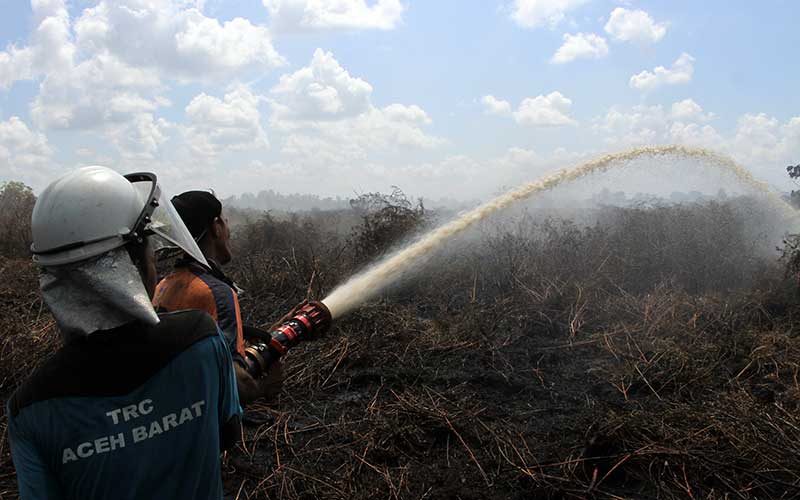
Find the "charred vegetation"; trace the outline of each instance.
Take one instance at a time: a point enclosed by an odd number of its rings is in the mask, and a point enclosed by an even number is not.
[[[620,498],[782,498],[800,495],[800,343],[795,282],[797,246],[786,245],[784,258],[764,243],[768,212],[748,198],[731,198],[724,202],[597,209],[591,225],[521,214],[502,224],[487,225],[432,260],[416,276],[335,324],[328,337],[298,349],[287,359],[285,388],[276,402],[253,407],[274,418],[268,424],[246,428],[245,441],[223,461],[227,493],[238,498]],[[298,214],[288,218],[256,215],[236,227],[237,256],[229,270],[246,292],[240,298],[246,324],[270,324],[303,298],[320,299],[360,268],[432,224],[438,216],[397,192],[390,195],[367,195],[348,210]],[[4,313],[0,386],[4,399],[59,343],[55,327],[38,294],[37,272],[28,260],[14,253],[0,260],[0,300]],[[17,490],[6,437],[1,443],[0,496],[14,497]]]

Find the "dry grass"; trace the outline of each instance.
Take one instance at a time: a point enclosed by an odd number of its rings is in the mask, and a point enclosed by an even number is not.
[[[60,345],[59,337],[52,318],[41,301],[38,290],[38,273],[28,260],[7,259],[0,256],[0,308],[3,318],[0,334],[0,355],[2,370],[0,374],[0,393],[3,397],[0,443],[0,459],[2,463],[0,470],[0,498],[16,498],[16,480],[11,461],[6,431],[7,423],[5,418],[6,400],[17,386],[32,372],[34,368]]]
[[[276,403],[255,405],[256,410],[273,415],[274,422],[246,430],[244,442],[224,459],[226,488],[233,498],[332,499],[389,498],[789,498],[800,496],[800,341],[795,321],[800,309],[779,265],[754,250],[751,234],[736,208],[715,204],[705,206],[618,210],[590,229],[555,221],[524,221],[483,236],[429,264],[420,281],[410,282],[338,323],[328,337],[296,350],[287,361],[285,389]],[[331,235],[317,228],[312,241],[265,237],[278,223],[267,220],[251,233],[233,271],[248,292],[241,301],[250,323],[268,323],[304,297],[320,298],[354,270],[352,241],[364,247],[363,233]],[[9,391],[55,343],[55,335],[37,297],[34,270],[18,261],[1,261],[3,310],[15,311],[3,334],[3,394]],[[0,493],[13,491],[13,475],[4,441]],[[279,228],[302,234],[303,220]],[[371,220],[370,235],[385,235]],[[391,243],[372,241],[370,249]]]

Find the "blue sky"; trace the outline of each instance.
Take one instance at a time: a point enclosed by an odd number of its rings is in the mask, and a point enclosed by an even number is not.
[[[607,152],[647,144],[680,143],[709,148],[730,155],[780,190],[792,188],[782,168],[800,161],[800,95],[797,91],[800,4],[792,1],[667,2],[583,0],[169,0],[36,0],[32,3],[3,0],[0,29],[0,180],[19,179],[39,189],[61,172],[86,164],[105,164],[121,171],[146,170],[156,171],[170,191],[209,186],[226,195],[264,189],[334,195],[399,186],[417,196],[483,197],[501,187]],[[675,183],[674,190],[691,190],[694,186]]]

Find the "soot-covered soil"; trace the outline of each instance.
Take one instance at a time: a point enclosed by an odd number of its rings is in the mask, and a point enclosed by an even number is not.
[[[592,333],[571,332],[570,327],[590,322],[589,313],[576,310],[562,322],[533,321],[525,304],[495,304],[489,312],[474,304],[438,320],[423,320],[411,309],[375,305],[335,333],[291,358],[286,388],[278,403],[260,408],[276,417],[275,422],[247,432],[247,448],[233,453],[226,465],[231,489],[260,496],[292,498],[504,498],[612,496],[631,497],[712,496],[776,497],[799,493],[796,459],[800,434],[796,359],[800,348],[791,321],[779,322],[744,299],[737,304],[696,300],[661,289],[645,300],[628,298],[606,313],[631,316]],[[744,323],[756,323],[764,329],[744,332]]]
[[[250,408],[274,420],[246,428],[243,444],[223,459],[225,484],[231,498],[464,498],[789,498],[800,496],[800,343],[794,285],[774,256],[759,252],[752,229],[753,207],[742,200],[726,204],[610,210],[588,228],[561,221],[522,220],[483,232],[429,263],[417,276],[338,322],[327,336],[297,348],[286,361],[284,389],[277,400]],[[398,211],[366,220],[346,235],[329,234],[319,214],[283,223],[266,218],[239,229],[238,258],[230,270],[243,287],[242,306],[248,324],[269,324],[304,297],[318,299],[421,219],[422,212]],[[2,394],[6,398],[23,377],[57,345],[57,334],[36,293],[36,271],[25,261],[0,260],[0,302],[9,319],[2,325]],[[16,493],[6,438],[1,443],[0,495],[13,497]]]

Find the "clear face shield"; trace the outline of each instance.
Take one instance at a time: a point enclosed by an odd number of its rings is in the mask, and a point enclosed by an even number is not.
[[[124,175],[134,187],[144,207],[133,229],[128,238],[141,238],[149,235],[151,244],[156,252],[163,249],[180,249],[197,261],[208,268],[210,267],[198,246],[168,197],[164,195],[157,182],[155,174],[149,173],[136,173]]]

